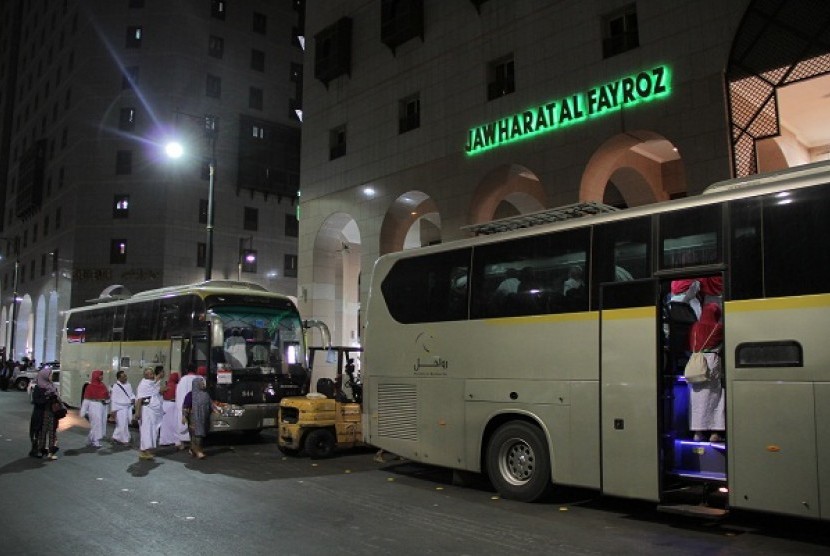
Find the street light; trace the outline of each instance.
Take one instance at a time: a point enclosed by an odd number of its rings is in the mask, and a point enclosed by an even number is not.
[[[214,205],[214,195],[216,164],[216,138],[218,117],[207,114],[202,116],[176,111],[176,116],[184,116],[204,123],[205,138],[210,148],[208,204],[207,213],[205,271],[205,281],[211,280],[213,259]],[[184,155],[185,150],[182,144],[178,142],[169,142],[165,147],[165,151],[168,157],[176,159]]]

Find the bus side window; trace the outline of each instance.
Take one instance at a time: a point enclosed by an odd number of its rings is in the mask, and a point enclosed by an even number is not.
[[[594,228],[594,241],[592,261],[594,274],[592,280],[592,310],[599,308],[599,284],[611,282],[623,282],[651,277],[651,216],[621,222],[602,224]]]

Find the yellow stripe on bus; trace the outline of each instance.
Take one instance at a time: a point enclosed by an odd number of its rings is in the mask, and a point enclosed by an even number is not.
[[[501,325],[510,324],[514,325],[562,322],[572,322],[591,321],[599,319],[597,311],[589,311],[587,312],[536,315],[517,317],[509,317],[485,319],[482,321],[491,325]]]
[[[631,308],[608,310],[604,310],[602,316],[603,320],[622,320],[648,318],[654,318],[656,309],[651,306],[646,307]]]
[[[814,295],[763,299],[757,300],[733,301],[725,302],[727,312],[740,312],[801,309],[820,308],[830,306],[830,295],[825,294]]]

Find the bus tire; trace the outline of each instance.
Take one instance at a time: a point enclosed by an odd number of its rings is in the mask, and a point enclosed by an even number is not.
[[[521,421],[511,421],[498,428],[488,442],[486,457],[487,472],[493,487],[505,498],[526,502],[537,501],[551,490],[551,466],[544,434],[537,426]]]
[[[322,459],[331,457],[334,453],[336,445],[336,439],[333,433],[328,429],[323,428],[313,430],[307,434],[304,443],[304,451],[313,459]]]

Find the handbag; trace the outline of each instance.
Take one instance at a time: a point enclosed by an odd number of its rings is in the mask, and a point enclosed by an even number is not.
[[[58,397],[52,401],[51,408],[53,414],[55,419],[59,420],[67,416],[68,411],[66,406]]]
[[[709,380],[711,371],[706,358],[704,352],[700,351],[693,351],[684,369],[684,377],[687,383],[700,383]],[[710,333],[706,340],[702,345],[706,345],[714,332],[714,328]]]

